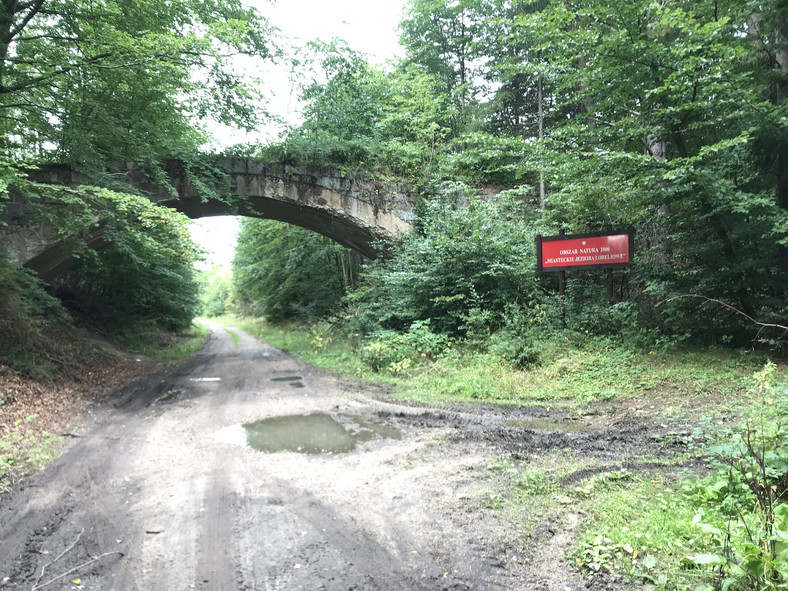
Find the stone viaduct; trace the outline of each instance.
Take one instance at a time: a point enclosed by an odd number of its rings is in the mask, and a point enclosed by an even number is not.
[[[415,216],[416,196],[411,186],[348,175],[332,169],[266,163],[258,160],[224,158],[214,160],[219,173],[210,183],[212,189],[227,199],[205,199],[200,193],[183,163],[175,160],[164,162],[163,169],[169,181],[169,186],[153,183],[138,166],[131,164],[117,165],[117,173],[128,184],[143,192],[159,204],[173,208],[192,218],[226,215],[238,215],[276,220],[300,226],[324,235],[373,259],[380,254],[379,246],[410,230]],[[6,205],[3,220],[8,225],[0,230],[0,240],[13,260],[33,269],[45,280],[51,279],[74,263],[62,244],[52,238],[48,228],[31,224],[25,213],[25,206],[12,202]],[[30,173],[31,180],[39,183],[76,186],[87,182],[67,166],[52,165]],[[99,229],[87,237],[88,246],[99,249],[106,244]]]

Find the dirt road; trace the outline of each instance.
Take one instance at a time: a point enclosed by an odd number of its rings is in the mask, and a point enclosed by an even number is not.
[[[644,442],[645,431],[617,426],[614,435],[599,429],[575,432],[510,427],[534,409],[432,408],[400,406],[370,386],[342,380],[311,370],[295,359],[236,330],[213,325],[208,343],[199,355],[174,370],[139,381],[114,394],[94,420],[78,429],[67,452],[16,492],[0,500],[0,589],[181,590],[349,590],[535,589],[573,591],[587,585],[569,565],[564,554],[581,515],[562,505],[541,526],[543,535],[536,549],[487,504],[491,488],[487,466],[501,456],[571,449],[616,457]],[[269,445],[288,447],[293,451],[259,451]]]
[[[518,569],[503,562],[496,543],[495,520],[478,505],[484,485],[473,477],[484,456],[480,445],[447,446],[445,436],[455,425],[423,420],[424,410],[401,407],[365,396],[364,391],[327,376],[312,374],[300,362],[234,329],[236,337],[214,324],[208,344],[196,358],[167,375],[155,376],[125,388],[60,458],[0,505],[0,589],[36,589],[75,567],[80,567],[43,589],[162,590],[519,589]],[[245,445],[243,424],[271,417],[327,414],[360,440],[352,451],[340,453],[263,452]]]

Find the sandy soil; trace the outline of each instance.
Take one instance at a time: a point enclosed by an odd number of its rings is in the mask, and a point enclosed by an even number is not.
[[[139,380],[116,392],[75,435],[66,453],[0,501],[0,589],[189,590],[400,590],[485,589],[570,591],[603,585],[586,581],[567,562],[565,552],[583,515],[570,505],[555,504],[547,519],[526,541],[515,524],[484,504],[491,487],[487,465],[498,458],[522,458],[552,449],[570,449],[619,465],[649,449],[652,455],[660,453],[653,423],[628,415],[587,430],[530,428],[527,422],[535,418],[561,419],[549,410],[474,406],[437,409],[401,405],[373,386],[349,382],[319,372],[237,330],[237,344],[219,325],[213,325],[207,346],[194,359],[177,368]],[[266,453],[249,448],[235,438],[242,423],[283,415],[300,415],[325,412],[352,429],[364,424],[398,429],[401,438],[375,436],[347,453]],[[301,376],[302,389],[274,378]]]

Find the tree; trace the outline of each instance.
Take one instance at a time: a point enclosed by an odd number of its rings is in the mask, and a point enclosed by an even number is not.
[[[203,271],[199,274],[198,279],[200,286],[200,301],[201,305],[200,314],[210,317],[218,317],[231,312],[233,291],[232,286],[233,282],[231,269],[222,265],[217,265],[208,270]]]
[[[773,174],[776,178],[776,202],[783,209],[788,209],[788,132],[786,99],[788,99],[788,15],[788,4],[783,0],[772,0],[768,2],[752,3],[746,6],[747,14],[747,36],[754,50],[754,73],[761,81],[763,88],[762,98],[776,107],[773,118],[756,127],[754,135],[757,149],[765,172]]]
[[[532,21],[526,18],[544,9],[547,0],[510,0],[512,1],[490,3],[484,7],[485,15],[481,29],[482,39],[480,43],[485,49],[488,59],[485,74],[488,85],[494,87],[495,91],[486,107],[488,124],[488,130],[498,135],[531,138],[539,136],[540,107],[549,109],[552,94],[550,81],[546,80],[541,55],[534,46],[538,38],[538,32],[532,31],[529,25]]]
[[[257,84],[229,58],[239,55],[265,59],[271,57],[270,30],[263,17],[237,0],[2,0],[0,7],[0,199],[7,197],[11,184],[35,201],[39,198],[61,203],[53,228],[70,243],[81,262],[57,282],[64,297],[79,296],[74,307],[91,311],[105,327],[115,328],[141,322],[174,331],[189,325],[198,305],[193,263],[198,252],[186,235],[187,220],[142,198],[94,188],[62,188],[28,183],[24,170],[46,160],[72,165],[94,184],[134,192],[114,172],[112,162],[131,161],[142,165],[158,182],[166,181],[158,166],[165,158],[182,158],[192,165],[205,133],[201,126],[207,118],[251,129],[260,119]],[[100,252],[87,251],[79,242],[99,218],[107,246]]]
[[[450,97],[454,105],[452,121],[452,132],[455,137],[463,132],[472,121],[472,108],[477,102],[477,83],[483,64],[483,56],[477,44],[480,40],[484,15],[480,10],[478,0],[459,0],[452,2],[445,0],[411,0],[406,8],[406,18],[400,23],[401,43],[406,50],[406,63],[416,65],[440,83],[436,91]]]
[[[440,85],[434,77],[415,66],[402,66],[383,78],[384,92],[380,107],[379,141],[382,145],[379,167],[423,183],[437,171],[440,153],[445,147],[452,133],[452,121],[457,113],[450,98],[438,90]]]
[[[377,147],[376,126],[378,122],[381,89],[379,73],[369,66],[361,54],[349,48],[344,41],[334,40],[328,43],[314,41],[307,44],[296,63],[302,74],[300,98],[304,103],[304,122],[296,129],[289,132],[284,145],[284,158],[324,165],[339,166],[357,165],[373,158]]]
[[[71,224],[62,228],[76,244],[77,265],[65,275],[55,278],[55,290],[80,314],[112,332],[129,332],[140,326],[150,326],[169,331],[181,330],[189,326],[199,307],[195,263],[201,256],[199,249],[192,241],[188,231],[189,219],[175,210],[158,206],[146,198],[127,195],[105,189],[79,188],[81,195],[72,198],[72,207],[82,209]],[[87,231],[88,225],[83,223],[84,217],[102,220],[105,247],[98,251],[79,246],[78,233]]]
[[[241,313],[264,316],[274,322],[295,318],[308,319],[319,318],[337,311],[342,295],[355,284],[360,264],[360,255],[308,230],[270,220],[244,219],[241,224],[233,267],[233,282]]]
[[[349,168],[357,168],[383,175],[394,174],[423,181],[428,178],[437,160],[437,155],[448,140],[456,111],[451,100],[439,92],[441,83],[418,66],[401,64],[394,71],[385,73],[369,66],[362,55],[352,50],[343,41],[335,40],[329,43],[312,42],[306,46],[304,55],[297,60],[298,67],[304,71],[300,97],[305,102],[303,123],[289,132],[283,143],[268,148],[265,153],[285,160]]]
[[[436,332],[457,336],[480,330],[488,333],[506,324],[506,310],[518,307],[536,296],[538,284],[533,272],[533,248],[535,228],[526,224],[519,203],[502,195],[493,201],[483,200],[464,184],[449,182],[436,189],[439,197],[424,204],[418,233],[402,238],[391,260],[378,259],[364,269],[364,282],[351,299],[361,305],[353,321],[358,331],[367,334],[381,329],[405,331],[415,322],[427,321]]]
[[[4,0],[0,9],[0,152],[7,158],[27,161],[45,156],[92,171],[102,171],[107,162],[124,159],[150,164],[177,154],[178,150],[193,149],[200,136],[193,129],[197,120],[209,116],[241,127],[256,124],[255,83],[234,70],[228,56],[241,53],[261,57],[270,57],[267,23],[253,10],[244,8],[240,0],[174,0],[166,3],[149,0],[107,0],[99,3],[88,0]]]
[[[548,200],[554,221],[578,230],[598,227],[606,223],[638,225],[641,244],[643,290],[659,298],[675,292],[696,292],[725,299],[751,315],[777,314],[786,298],[784,272],[780,273],[778,243],[786,240],[786,217],[766,195],[774,194],[776,179],[759,165],[757,130],[781,125],[780,107],[769,98],[769,87],[755,58],[759,48],[747,38],[749,11],[738,2],[633,2],[612,4],[595,0],[551,3],[544,11],[529,17],[534,32],[540,31],[537,48],[549,57],[561,109],[567,114],[564,125],[554,129],[544,142],[553,165],[552,183],[558,190]]]

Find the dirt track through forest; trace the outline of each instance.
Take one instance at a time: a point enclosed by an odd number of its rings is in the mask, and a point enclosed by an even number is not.
[[[219,325],[211,325],[210,339],[201,354],[173,371],[138,381],[116,393],[65,454],[0,502],[0,589],[189,590],[296,590],[581,589],[586,583],[567,564],[564,553],[581,516],[566,508],[553,523],[547,540],[524,557],[516,531],[483,506],[490,484],[482,475],[489,462],[506,454],[523,454],[558,446],[616,456],[648,435],[639,425],[616,427],[615,436],[605,431],[551,432],[507,427],[500,411],[428,409],[397,404],[382,396],[370,396],[370,386],[347,382],[309,369],[297,360],[237,330],[235,340]],[[342,453],[261,452],[244,445],[237,437],[242,424],[272,417],[326,413],[346,427],[366,435],[353,451]]]

